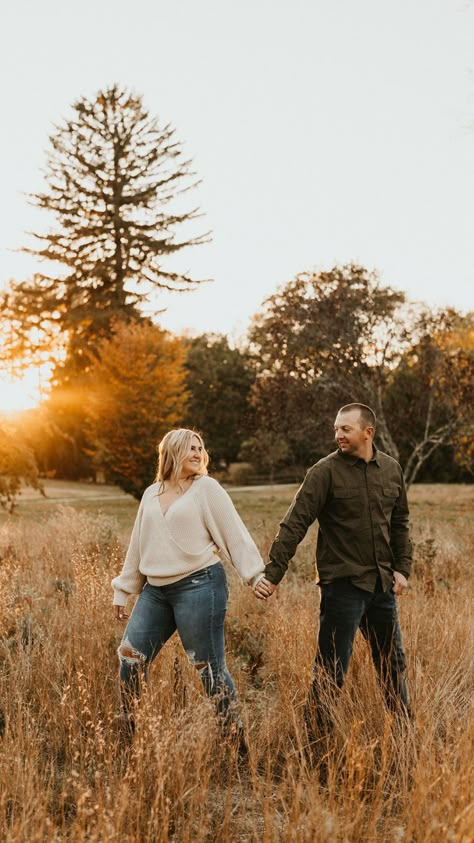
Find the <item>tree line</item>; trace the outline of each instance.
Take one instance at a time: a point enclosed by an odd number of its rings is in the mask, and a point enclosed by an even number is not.
[[[450,308],[436,310],[409,302],[403,293],[381,284],[378,274],[358,265],[334,266],[330,271],[301,273],[268,299],[255,316],[245,346],[232,348],[225,336],[206,334],[193,338],[173,336],[155,323],[160,290],[190,291],[203,281],[177,269],[176,254],[209,240],[209,232],[199,231],[201,211],[187,199],[199,182],[170,124],[163,125],[145,109],[142,98],[114,85],[89,100],[83,97],[74,104],[71,117],[56,127],[51,137],[45,174],[46,190],[29,198],[53,220],[50,230],[32,235],[33,243],[23,249],[48,265],[48,271],[8,285],[2,300],[2,362],[12,370],[51,360],[53,371],[49,392],[38,408],[0,426],[0,502],[12,508],[20,480],[40,487],[40,475],[75,479],[102,476],[138,497],[152,480],[156,462],[156,443],[168,428],[182,424],[201,430],[210,449],[213,470],[225,473],[237,460],[248,465],[241,477],[301,478],[306,468],[332,447],[331,428],[338,405],[356,400],[371,405],[378,416],[378,444],[402,463],[408,483],[418,480],[465,480],[471,477],[474,453],[472,432],[474,331],[473,314],[462,314]]]

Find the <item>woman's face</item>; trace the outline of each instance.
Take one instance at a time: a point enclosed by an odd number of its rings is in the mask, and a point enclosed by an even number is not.
[[[182,462],[180,477],[183,479],[196,474],[201,467],[202,461],[202,446],[198,436],[193,436],[191,440],[190,448]]]

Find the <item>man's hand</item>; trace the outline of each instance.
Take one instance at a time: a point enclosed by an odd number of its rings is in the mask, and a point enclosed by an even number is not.
[[[393,578],[393,586],[392,590],[394,595],[399,596],[403,595],[406,591],[408,587],[408,582],[404,575],[400,572],[394,571]]]
[[[264,600],[268,599],[273,594],[277,587],[267,579],[264,576],[257,584],[255,587],[254,592],[257,598]]]

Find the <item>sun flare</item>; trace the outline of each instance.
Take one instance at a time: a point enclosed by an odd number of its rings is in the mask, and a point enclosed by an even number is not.
[[[39,403],[40,397],[39,380],[38,369],[32,369],[26,371],[22,378],[13,380],[6,377],[0,378],[0,413],[7,414],[21,411],[33,408]]]

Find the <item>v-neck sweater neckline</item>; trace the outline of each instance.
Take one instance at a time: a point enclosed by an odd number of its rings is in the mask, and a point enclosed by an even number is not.
[[[157,495],[159,508],[162,515],[165,519],[168,512],[173,507],[181,501],[188,496],[196,484],[194,478],[191,484],[188,489],[184,492],[177,498],[171,501],[164,512],[160,501],[160,494]]]

